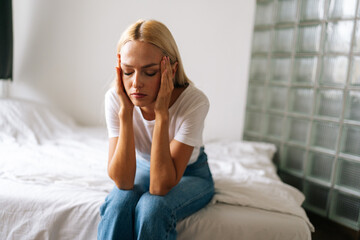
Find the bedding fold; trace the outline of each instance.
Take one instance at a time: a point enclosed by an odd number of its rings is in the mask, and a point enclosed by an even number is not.
[[[206,150],[209,160],[209,164],[215,183],[215,194],[212,200],[213,204],[218,202],[227,204],[244,206],[293,215],[302,218],[308,225],[310,230],[313,232],[314,228],[301,205],[305,198],[303,194],[295,188],[282,182],[276,174],[276,169],[271,160],[277,148],[273,144],[250,142],[232,142],[224,141],[222,142],[210,143],[206,146]]]

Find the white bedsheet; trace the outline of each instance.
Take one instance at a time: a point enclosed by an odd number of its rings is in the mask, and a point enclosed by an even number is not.
[[[217,142],[207,145],[207,152],[209,156],[209,163],[215,183],[215,187],[216,193],[212,200],[213,203],[219,202],[228,204],[246,206],[293,215],[302,218],[308,225],[311,231],[315,229],[308,219],[304,210],[300,207],[304,200],[304,195],[295,188],[282,182],[276,174],[276,170],[271,160],[276,149],[273,144],[249,142]]]
[[[99,221],[99,208],[107,194],[113,188],[113,184],[106,172],[108,143],[105,129],[83,128],[78,127],[64,118],[60,121],[47,112],[27,111],[31,116],[31,123],[20,121],[29,117],[20,115],[24,112],[20,109],[13,112],[0,111],[0,240],[33,239],[39,240],[46,239],[96,239],[97,225]],[[301,206],[304,196],[297,190],[281,182],[275,173],[275,169],[270,160],[275,150],[274,146],[270,144],[242,142],[216,142],[206,144],[205,148],[209,158],[209,164],[214,177],[216,194],[208,207],[225,203],[235,206],[244,206],[259,209],[254,212],[265,211],[270,214],[288,216],[288,219],[297,219],[293,222],[304,222],[309,226],[303,236],[307,236],[313,228]],[[197,226],[194,220],[203,214],[204,210],[178,223],[179,239],[183,239],[186,234],[193,233]],[[186,225],[188,231],[183,230]],[[274,239],[287,239],[279,237]],[[189,222],[193,223],[190,227]]]

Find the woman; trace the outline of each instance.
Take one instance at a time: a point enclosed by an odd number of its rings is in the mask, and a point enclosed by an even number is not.
[[[116,70],[117,74],[115,87],[110,89],[105,96],[106,119],[109,136],[109,147],[108,174],[116,185],[111,193],[107,197],[100,209],[101,221],[98,228],[98,239],[176,239],[176,222],[192,214],[205,206],[211,199],[214,193],[213,181],[207,162],[207,158],[202,146],[202,134],[205,120],[209,107],[209,102],[206,96],[191,83],[185,75],[179,53],[175,41],[167,27],[158,21],[150,20],[139,20],[128,28],[122,35],[118,43],[117,51],[118,55]]]

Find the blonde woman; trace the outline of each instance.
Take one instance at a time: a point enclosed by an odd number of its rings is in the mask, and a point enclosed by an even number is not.
[[[106,121],[109,135],[109,147],[108,174],[115,184],[114,189],[106,198],[100,209],[101,221],[98,227],[98,239],[176,239],[176,223],[204,207],[211,199],[214,193],[212,176],[207,163],[207,157],[204,151],[202,139],[205,118],[209,108],[209,102],[206,96],[190,82],[185,74],[180,56],[173,36],[165,25],[155,20],[140,20],[127,28],[119,40],[117,49],[116,84],[106,93],[105,100]]]

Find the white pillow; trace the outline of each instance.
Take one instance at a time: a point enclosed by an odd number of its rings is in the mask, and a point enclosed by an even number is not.
[[[39,144],[48,139],[52,139],[64,133],[69,133],[76,124],[72,119],[56,109],[37,103],[25,100],[3,98],[5,99],[0,99],[0,142],[9,141],[14,141],[20,143],[32,143]]]

